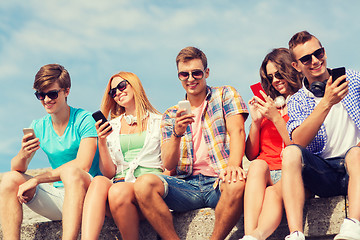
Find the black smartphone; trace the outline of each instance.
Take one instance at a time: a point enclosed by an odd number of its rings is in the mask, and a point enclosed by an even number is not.
[[[332,81],[334,82],[336,79],[346,74],[345,67],[341,67],[339,68],[335,68],[331,70]],[[339,83],[339,85],[343,84],[346,80],[345,79],[343,80]]]
[[[96,122],[100,120],[102,120],[102,123],[101,121],[100,126],[106,122],[108,121],[101,111],[99,110],[95,112],[92,115],[92,116],[95,120]],[[113,129],[111,128],[108,132],[109,132]]]

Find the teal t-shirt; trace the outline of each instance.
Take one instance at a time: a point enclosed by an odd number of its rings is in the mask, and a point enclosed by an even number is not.
[[[68,124],[62,136],[59,136],[55,131],[52,124],[51,115],[49,114],[40,119],[33,121],[30,127],[34,129],[36,137],[39,138],[40,146],[47,156],[51,166],[54,169],[76,158],[80,143],[82,139],[90,137],[97,137],[94,118],[93,120],[90,112],[80,109],[70,107],[70,116]],[[97,148],[97,150],[89,173],[94,176],[101,174],[99,167],[99,153]],[[61,182],[56,182],[53,186],[58,187],[63,186]]]

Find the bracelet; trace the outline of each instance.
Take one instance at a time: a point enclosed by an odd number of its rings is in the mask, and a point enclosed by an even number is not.
[[[175,132],[175,126],[173,129],[173,135],[177,138],[183,137],[184,135],[185,134],[179,135]]]

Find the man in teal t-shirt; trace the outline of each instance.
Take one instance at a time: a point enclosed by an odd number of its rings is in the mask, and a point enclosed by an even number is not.
[[[62,239],[77,239],[81,223],[83,201],[92,176],[100,174],[99,165],[99,157],[97,147],[97,135],[93,119],[90,113],[81,109],[70,107],[67,103],[67,96],[69,95],[71,83],[69,74],[63,66],[56,64],[49,64],[40,68],[35,77],[34,86],[36,96],[41,102],[48,114],[39,120],[34,120],[30,126],[34,131],[34,133],[25,134],[22,140],[21,149],[17,155],[11,160],[11,171],[4,175],[1,183],[0,194],[1,205],[0,209],[3,234],[4,239],[20,239],[20,230],[22,218],[22,204],[24,203],[35,212],[52,220],[63,220],[63,234]],[[34,177],[25,174],[29,163],[35,153],[39,148],[43,149],[49,160],[52,170]]]

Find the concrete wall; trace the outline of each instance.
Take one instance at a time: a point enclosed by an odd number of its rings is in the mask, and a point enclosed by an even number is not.
[[[309,200],[306,204],[304,220],[305,234],[308,240],[315,239],[333,239],[334,235],[338,233],[341,224],[346,214],[346,201],[342,195],[337,197],[320,199],[318,198]],[[173,213],[174,219],[174,225],[177,232],[181,239],[195,239],[193,240],[209,239],[211,233],[213,228],[215,218],[213,209],[206,208],[184,213]],[[31,239],[44,239],[49,240],[61,239],[61,221],[52,222],[34,213],[26,207],[24,207],[24,222],[22,226],[22,239],[30,240]],[[122,239],[118,230],[112,219],[106,219],[99,239],[109,240],[114,239]],[[140,239],[153,240],[160,239],[150,225],[145,221],[141,223]],[[269,239],[277,240],[282,239],[288,234],[288,230],[285,216],[282,221],[279,227]],[[238,223],[226,239],[240,239],[243,235],[243,218]],[[0,233],[0,239],[2,239],[2,233]]]

